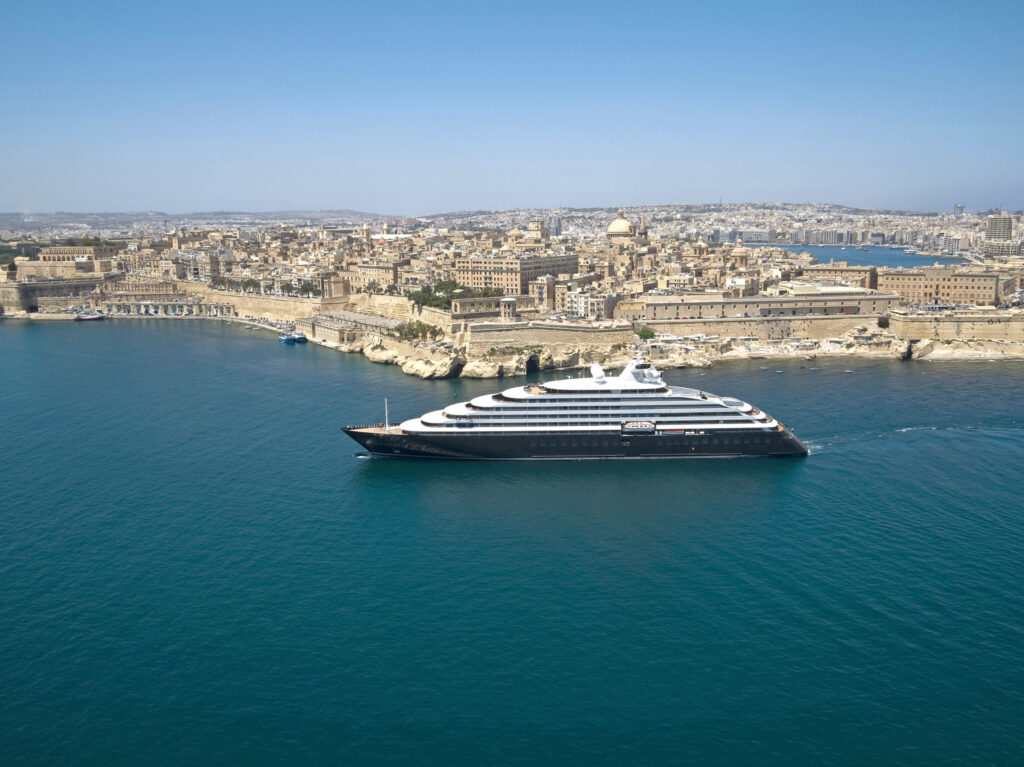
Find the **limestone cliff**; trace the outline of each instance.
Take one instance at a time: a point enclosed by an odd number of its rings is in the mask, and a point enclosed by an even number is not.
[[[973,360],[1024,359],[1024,342],[1016,341],[999,341],[943,340],[929,339],[911,345],[912,358],[936,361],[943,360]]]
[[[381,335],[368,335],[360,342],[343,346],[338,348],[347,351],[361,351],[363,355],[374,362],[398,365],[404,373],[422,378],[445,378],[458,376],[466,360],[455,350],[428,343],[412,344]]]
[[[538,371],[571,370],[596,364],[611,367],[624,366],[632,356],[631,351],[616,347],[578,346],[558,344],[550,347],[541,347],[522,349],[496,349],[477,355],[469,355],[461,373],[462,377],[485,378],[515,376]]]

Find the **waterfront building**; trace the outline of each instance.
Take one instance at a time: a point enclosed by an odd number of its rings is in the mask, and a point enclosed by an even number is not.
[[[37,279],[65,279],[112,272],[115,268],[114,258],[118,249],[110,246],[53,246],[41,248],[40,252],[33,258],[19,257],[15,260],[18,281]]]
[[[755,229],[745,229],[738,232],[738,239],[747,244],[766,244],[773,240],[772,233],[765,230]]]
[[[1019,257],[1024,251],[1024,245],[1021,241],[1007,240],[986,240],[983,246],[983,253],[986,258],[995,260],[1008,259]]]
[[[827,315],[878,314],[887,312],[899,302],[899,296],[892,293],[853,288],[841,288],[833,289],[817,286],[817,290],[808,289],[808,294],[796,295],[766,296],[762,295],[736,298],[718,296],[706,297],[699,294],[676,296],[661,296],[651,295],[620,301],[615,310],[615,319],[632,321],[671,319]]]
[[[940,266],[909,269],[883,269],[878,271],[878,289],[899,295],[903,303],[939,305],[958,304],[990,304],[1012,290],[1015,283],[1014,277],[996,272],[973,270],[961,270],[957,268]]]

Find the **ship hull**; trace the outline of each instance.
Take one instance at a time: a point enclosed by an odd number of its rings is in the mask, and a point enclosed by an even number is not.
[[[396,429],[389,431],[376,427],[350,427],[342,430],[371,453],[379,456],[476,460],[562,460],[629,458],[696,458],[762,456],[804,456],[808,449],[788,430],[729,432],[709,434],[656,433],[652,434],[583,433],[483,434],[412,434]]]

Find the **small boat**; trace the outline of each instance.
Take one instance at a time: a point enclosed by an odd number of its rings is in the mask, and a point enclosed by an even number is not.
[[[770,369],[766,366],[761,366],[760,369],[763,370],[767,370]]]
[[[289,333],[284,335],[280,335],[279,338],[280,341],[286,344],[295,344],[295,339]]]
[[[302,332],[292,332],[279,336],[279,340],[287,344],[306,343],[308,339]]]
[[[778,374],[780,374],[784,372],[781,370],[778,370],[774,371]]]
[[[622,424],[621,431],[625,433],[639,433],[650,434],[655,432],[655,423],[650,421],[635,421],[633,422],[627,422]]]
[[[105,319],[105,315],[101,312],[81,312],[75,315],[75,321],[99,321]]]

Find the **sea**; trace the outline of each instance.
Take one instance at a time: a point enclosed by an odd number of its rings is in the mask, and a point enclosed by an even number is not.
[[[793,245],[772,245],[767,247],[780,248],[796,253],[811,253],[822,264],[845,261],[851,265],[858,266],[870,265],[889,268],[910,268],[936,265],[953,265],[965,263],[966,259],[962,257],[940,257],[933,255],[923,255],[919,253],[906,253],[905,249],[880,246],[865,246],[862,251],[855,246],[815,246]],[[753,248],[760,247],[752,244]]]
[[[125,320],[84,323],[5,320],[0,325],[0,755],[3,764],[145,765],[372,764],[1014,765],[1024,762],[1024,362],[751,361],[666,372],[667,381],[746,399],[780,419],[811,447],[807,458],[714,460],[479,462],[366,459],[338,427],[383,420],[385,397],[393,421],[528,380],[418,380],[391,367],[310,344],[287,346],[265,332],[213,321]]]

